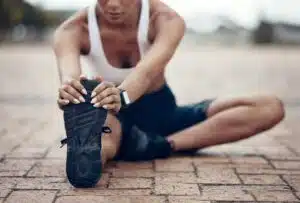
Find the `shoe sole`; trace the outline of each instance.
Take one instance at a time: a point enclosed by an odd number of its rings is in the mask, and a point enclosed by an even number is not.
[[[69,139],[67,145],[67,152],[66,169],[67,177],[69,181],[74,187],[81,188],[86,188],[93,187],[97,184],[101,177],[102,171],[101,148],[101,142],[102,128],[107,116],[107,111],[102,108],[97,108],[93,107],[91,103],[82,103],[80,104],[67,106],[64,111],[65,128]]]

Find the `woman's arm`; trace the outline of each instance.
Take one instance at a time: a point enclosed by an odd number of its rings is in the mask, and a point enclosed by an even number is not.
[[[148,89],[158,75],[163,74],[165,67],[175,52],[177,47],[185,33],[185,23],[183,19],[173,10],[159,0],[151,0],[151,21],[155,30],[155,35],[153,43],[150,49],[141,61],[137,65],[135,69],[123,82],[123,83],[118,87],[127,91],[130,99],[133,102],[143,95]]]
[[[77,104],[84,101],[82,94],[86,94],[86,91],[83,87],[80,82],[80,76],[81,72],[80,63],[80,58],[81,42],[83,30],[83,22],[85,14],[84,11],[80,11],[79,13],[72,17],[61,25],[55,32],[53,40],[53,48],[56,58],[61,85],[59,89],[59,94],[58,103],[60,106],[65,105],[71,102]]]

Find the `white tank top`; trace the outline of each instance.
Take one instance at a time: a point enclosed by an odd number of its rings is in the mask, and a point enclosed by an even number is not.
[[[114,82],[112,83],[118,84],[122,83],[128,74],[130,74],[133,68],[129,68],[123,69],[117,67],[113,67],[108,61],[105,55],[102,42],[101,40],[99,31],[98,26],[96,15],[96,4],[94,4],[88,8],[88,24],[90,43],[90,50],[89,54],[85,57],[87,60],[88,66],[82,66],[82,73],[89,78],[96,76],[102,76],[105,81]],[[149,17],[150,13],[149,0],[141,0],[142,4],[140,15],[137,39],[139,48],[140,57],[141,59],[148,49],[149,49],[150,45],[148,38]]]

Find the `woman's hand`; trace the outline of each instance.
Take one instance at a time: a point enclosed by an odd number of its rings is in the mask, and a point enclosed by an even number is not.
[[[102,107],[115,113],[117,113],[119,112],[121,108],[121,104],[120,91],[113,83],[104,81],[100,81],[102,82],[93,90],[91,97],[93,98],[91,102],[96,108]],[[101,78],[97,77],[96,80],[102,80]]]
[[[81,83],[81,79],[82,80],[87,78],[84,76],[80,76],[80,80],[72,79],[65,80],[63,81],[61,86],[59,89],[59,97],[57,101],[58,104],[60,108],[70,103],[78,104],[82,102],[85,102],[85,100],[82,95],[82,94],[86,95],[87,93],[86,89],[85,89]]]

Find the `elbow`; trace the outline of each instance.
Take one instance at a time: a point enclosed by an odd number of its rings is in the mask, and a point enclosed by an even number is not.
[[[165,69],[164,67],[167,65],[163,64],[159,67],[161,68],[154,69],[147,71],[145,71],[142,78],[143,78],[143,82],[144,80],[147,84],[151,85],[149,84],[153,84],[153,80],[154,82],[162,73],[163,75],[163,73]]]
[[[56,52],[57,51],[60,44],[59,36],[60,34],[60,28],[57,28],[52,35],[50,41],[52,49],[53,50]]]

